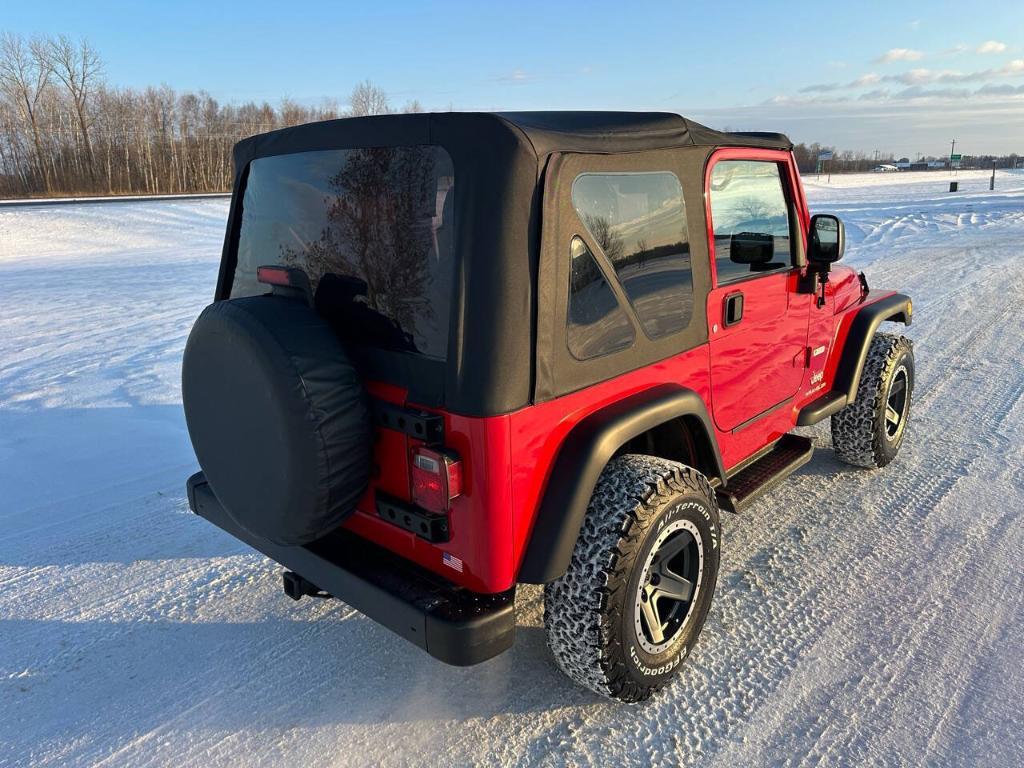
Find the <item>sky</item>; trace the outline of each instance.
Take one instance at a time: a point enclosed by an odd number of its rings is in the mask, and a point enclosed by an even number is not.
[[[224,102],[291,98],[309,104],[332,98],[343,104],[355,84],[368,79],[386,91],[395,107],[416,99],[428,110],[603,109],[674,111],[720,129],[784,131],[796,140],[906,156],[947,154],[953,137],[964,154],[1024,152],[1024,1],[946,3],[917,0],[878,2],[603,2],[361,2],[227,2],[184,0],[138,2],[0,0],[0,29],[25,35],[62,33],[87,38],[101,53],[109,85],[141,87],[166,84],[178,89],[205,90]]]

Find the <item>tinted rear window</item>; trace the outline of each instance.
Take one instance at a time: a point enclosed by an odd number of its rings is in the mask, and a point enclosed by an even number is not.
[[[256,159],[250,164],[244,196],[236,269],[231,291],[231,298],[267,293],[268,288],[255,280],[260,265],[282,264],[302,268],[311,280],[318,309],[350,343],[442,358],[446,356],[454,261],[454,173],[450,156],[439,146],[411,146],[304,152]]]

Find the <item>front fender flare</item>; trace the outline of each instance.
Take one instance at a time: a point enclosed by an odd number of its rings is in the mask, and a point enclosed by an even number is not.
[[[709,443],[711,458],[705,473],[724,481],[725,473],[711,420],[704,401],[696,391],[676,385],[661,385],[617,402],[588,416],[570,432],[563,442],[551,471],[545,492],[539,506],[517,579],[520,583],[547,583],[560,577],[568,566],[592,493],[605,466],[619,448],[632,438],[675,418],[684,417],[696,420],[705,433],[701,438]]]
[[[903,322],[906,326],[912,323],[912,300],[904,294],[896,293],[861,307],[854,318],[847,335],[832,391],[846,391],[847,403],[855,400],[868,351],[872,340],[881,323],[885,321]]]
[[[834,414],[855,400],[870,344],[882,322],[888,321],[899,322],[909,325],[912,320],[912,300],[904,294],[896,293],[849,310],[854,315],[844,341],[832,389],[802,408],[797,417],[797,426],[813,425]]]

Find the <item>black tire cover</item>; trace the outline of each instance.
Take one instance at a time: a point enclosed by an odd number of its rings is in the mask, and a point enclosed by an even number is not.
[[[195,323],[186,344],[182,372],[182,395],[188,429],[197,458],[213,491],[229,516],[251,533],[280,545],[300,545],[321,537],[350,515],[367,486],[372,458],[372,429],[366,395],[357,371],[327,323],[305,304],[290,298],[268,295],[215,302],[205,309]]]

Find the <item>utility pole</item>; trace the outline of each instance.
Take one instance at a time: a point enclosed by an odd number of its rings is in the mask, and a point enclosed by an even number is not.
[[[993,191],[994,189],[995,180],[996,162],[994,159],[992,162],[992,173],[990,181],[990,191]]]
[[[955,147],[956,139],[954,138],[951,143],[950,160],[950,172],[953,176],[953,156],[955,151]]]

